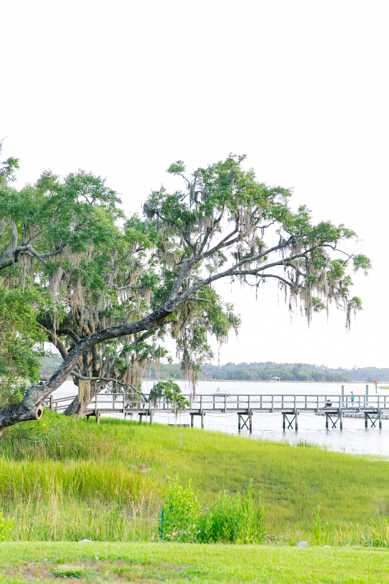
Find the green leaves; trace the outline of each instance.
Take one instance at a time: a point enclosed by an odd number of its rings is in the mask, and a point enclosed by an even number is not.
[[[367,275],[369,270],[373,267],[372,266],[370,259],[366,256],[362,254],[358,254],[358,255],[353,256],[353,261],[354,271],[362,270],[365,275]]]
[[[167,401],[171,403],[172,407],[178,411],[183,410],[187,407],[190,407],[190,403],[182,394],[181,389],[178,384],[177,384],[170,379],[166,382],[160,381],[154,385],[150,393],[150,401],[155,402],[163,397],[165,397]]]
[[[208,509],[202,511],[198,500],[195,495],[190,480],[187,486],[183,486],[178,483],[178,479],[170,479],[164,501],[159,524],[159,539],[167,541],[194,542],[203,543],[225,543],[248,544],[259,543],[266,540],[266,534],[264,524],[264,510],[258,501],[253,501],[252,490],[252,481],[248,484],[247,494],[243,496],[239,493],[232,497],[227,491],[219,492],[218,497]]]
[[[42,297],[37,289],[32,287],[26,287],[25,290],[20,289],[8,290],[0,281],[0,407],[12,402],[18,401],[21,396],[19,389],[24,387],[22,382],[38,380],[40,368],[40,358],[43,353],[40,343],[45,340],[45,336],[37,325],[35,307],[42,301]]]
[[[185,166],[183,161],[182,160],[178,160],[177,162],[171,164],[167,172],[171,174],[180,174],[184,172],[185,172]]]

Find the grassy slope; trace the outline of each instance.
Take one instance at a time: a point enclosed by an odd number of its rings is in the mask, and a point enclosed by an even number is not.
[[[5,432],[0,441],[0,496],[5,515],[16,517],[15,536],[22,539],[52,540],[89,538],[95,540],[149,540],[156,527],[167,476],[178,475],[183,483],[192,478],[194,488],[203,505],[210,503],[222,489],[241,492],[252,478],[255,492],[261,495],[265,510],[268,534],[278,542],[296,543],[300,538],[319,544],[389,544],[388,515],[389,466],[387,461],[248,439],[192,429],[142,425],[122,421],[104,420],[99,427],[92,422],[70,420],[48,411],[41,422],[20,425]],[[317,506],[320,506],[320,519],[314,528]]]
[[[282,583],[366,583],[389,582],[389,552],[385,550],[338,548],[332,549],[259,546],[225,546],[221,545],[205,546],[190,544],[140,544],[94,543],[90,544],[48,543],[2,543],[0,547],[0,583],[41,582],[53,582],[65,579],[77,578],[79,582],[90,582],[97,583],[120,581],[155,582],[159,581],[186,582],[264,582],[273,584]]]

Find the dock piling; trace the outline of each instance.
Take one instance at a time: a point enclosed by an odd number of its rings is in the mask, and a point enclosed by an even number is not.
[[[286,427],[286,423],[288,424],[287,429],[293,429],[293,425],[294,423],[294,428],[297,433],[298,429],[298,419],[299,411],[297,410],[292,411],[294,412],[282,412],[283,418],[283,429],[284,431]],[[289,416],[293,416],[291,417],[289,419]]]
[[[253,425],[253,414],[252,410],[247,411],[249,412],[238,412],[238,432],[240,433],[241,430],[245,429],[245,428],[249,430],[250,434],[252,433]]]
[[[326,420],[325,425],[327,431],[329,428],[329,421],[331,421],[331,428],[336,429],[338,421],[339,423],[339,427],[342,432],[343,428],[343,411],[344,410],[340,409],[338,411],[326,412],[325,413]]]

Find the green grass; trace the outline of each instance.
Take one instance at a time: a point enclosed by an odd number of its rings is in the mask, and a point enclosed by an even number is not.
[[[389,551],[351,548],[303,548],[260,546],[240,546],[185,544],[138,543],[134,544],[104,543],[81,544],[73,543],[8,543],[1,544],[0,565],[0,583],[54,582],[69,581],[101,583],[108,582],[156,582],[164,581],[177,582],[259,582],[272,584],[285,583],[336,583],[373,584],[389,582]]]
[[[302,539],[318,545],[340,545],[389,546],[389,464],[385,460],[325,451],[301,443],[299,448],[284,444],[274,443],[187,428],[178,428],[105,419],[99,426],[91,421],[70,419],[47,411],[41,421],[21,424],[5,431],[0,441],[0,506],[6,518],[15,518],[13,537],[20,540],[78,541],[85,538],[102,541],[150,541],[158,530],[158,518],[168,477],[178,476],[183,485],[190,479],[202,506],[209,506],[225,488],[232,494],[244,491],[252,478],[254,497],[260,497],[265,510],[266,530],[270,541],[276,544],[293,544]]]

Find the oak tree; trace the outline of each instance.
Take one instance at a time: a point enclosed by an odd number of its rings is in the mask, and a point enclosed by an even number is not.
[[[146,303],[145,312],[123,313],[119,302],[117,319],[108,321],[105,327],[83,329],[73,337],[73,344],[60,367],[43,385],[33,384],[28,388],[22,401],[0,409],[0,429],[22,421],[40,418],[44,400],[65,381],[79,363],[99,346],[126,338],[136,339],[165,327],[174,329],[176,322],[189,324],[187,317],[195,306],[200,315],[217,281],[226,278],[259,288],[261,284],[273,281],[285,291],[290,303],[299,302],[309,322],[314,312],[327,308],[332,304],[346,312],[346,325],[349,326],[351,313],[361,308],[360,298],[351,295],[351,272],[360,269],[366,272],[371,266],[365,255],[349,253],[349,242],[355,239],[356,233],[342,225],[334,225],[330,220],[314,224],[308,209],[302,206],[294,213],[289,206],[290,191],[280,187],[270,187],[258,181],[253,170],[244,168],[244,157],[231,155],[225,160],[195,171],[189,180],[185,175],[185,165],[180,161],[174,163],[168,170],[181,181],[183,187],[169,194],[163,187],[149,195],[144,205],[146,224],[140,222],[144,235],[151,243],[144,256],[142,272],[146,281],[153,279],[153,293]],[[92,254],[98,247],[100,237],[119,229],[118,242],[122,242],[125,232],[117,205],[100,185],[93,196],[87,188],[93,183],[92,177],[71,175],[60,190],[68,202],[69,220],[64,202],[59,203],[53,227],[47,222],[45,230],[39,232],[38,258],[31,249],[23,252],[37,262],[47,262],[45,254],[53,254],[50,264],[55,275],[64,246],[70,246],[76,254],[78,246],[93,244]],[[181,333],[182,351],[190,339],[186,338],[188,327],[182,326]],[[135,303],[142,293],[137,282],[132,293]],[[40,185],[41,192],[45,180],[50,186],[55,179],[48,174]],[[68,188],[71,182],[84,185],[81,190]],[[91,229],[92,238],[85,242],[85,228]],[[49,210],[57,192],[58,185],[50,196]],[[13,213],[8,212],[9,220],[19,227]],[[114,218],[106,224],[106,212]],[[18,228],[18,239],[16,249],[23,234]],[[74,291],[77,284],[73,282],[68,289]],[[104,219],[99,223],[96,219],[100,213]]]

